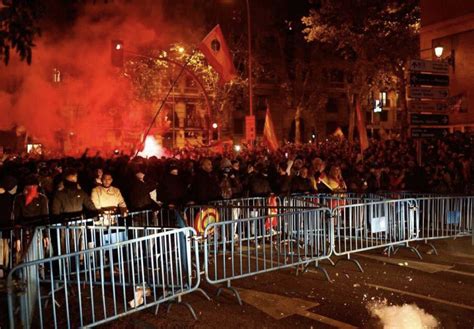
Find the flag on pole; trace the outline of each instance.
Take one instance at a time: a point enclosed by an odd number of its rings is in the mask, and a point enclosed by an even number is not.
[[[358,98],[357,96],[355,103],[356,101],[356,111],[358,127],[360,143],[361,151],[362,154],[366,148],[367,149],[369,145],[365,123],[363,119],[362,114],[360,107],[360,102]]]
[[[271,151],[274,151],[278,149],[278,142],[271,117],[269,105],[267,104],[266,114],[265,119],[263,135],[265,141]]]
[[[208,62],[216,71],[219,74],[220,78],[219,82],[223,84],[232,80],[236,76],[236,71],[230,53],[219,24],[216,25],[202,41],[199,48],[206,58]]]

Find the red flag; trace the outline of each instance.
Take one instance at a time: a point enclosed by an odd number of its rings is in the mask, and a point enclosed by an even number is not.
[[[279,148],[277,147],[279,146],[278,142],[271,117],[270,110],[268,104],[267,105],[266,114],[263,134],[264,140],[267,144],[270,150],[274,151]]]
[[[358,127],[361,150],[361,153],[363,153],[365,149],[366,149],[370,146],[369,145],[365,123],[362,116],[362,112],[361,112],[359,99],[357,97],[356,102],[356,111]]]
[[[225,83],[231,81],[235,77],[236,73],[230,53],[219,25],[216,25],[202,41],[199,48],[206,58],[209,64],[216,70],[220,77],[220,83]]]

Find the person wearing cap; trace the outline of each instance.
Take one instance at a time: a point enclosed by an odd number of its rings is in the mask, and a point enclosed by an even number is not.
[[[22,193],[18,194],[15,198],[13,204],[13,217],[15,221],[21,221],[28,222],[34,219],[39,219],[48,215],[49,215],[48,203],[48,199],[44,194],[40,193],[39,186],[39,182],[36,176],[31,175],[26,178],[24,184],[25,186]]]
[[[13,204],[13,218],[16,224],[20,223],[23,224],[32,224],[33,222],[46,219],[45,217],[49,215],[48,200],[46,196],[40,192],[39,182],[37,176],[31,175],[25,178],[23,191],[15,197]],[[30,239],[33,234],[31,227],[27,227],[20,231],[15,233],[15,237],[16,241],[14,245],[16,253],[15,256],[15,263],[19,263],[21,258],[21,250],[26,248],[29,243]],[[50,242],[46,236],[44,239],[45,248]]]

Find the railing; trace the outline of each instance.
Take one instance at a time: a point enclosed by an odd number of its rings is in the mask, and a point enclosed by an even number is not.
[[[231,281],[259,274],[291,267],[299,266],[329,258],[331,254],[330,238],[331,232],[328,215],[331,211],[327,208],[279,214],[244,219],[210,223],[206,228],[204,234],[204,262],[206,279],[210,284],[227,283],[227,288],[232,289]],[[240,303],[240,298],[237,291],[233,290]]]
[[[413,198],[381,200],[381,196],[365,195],[362,199],[350,194],[334,195],[318,194],[287,197],[259,198],[246,198],[220,201],[204,206],[191,206],[181,211],[172,208],[130,213],[127,217],[112,215],[88,219],[78,219],[63,223],[39,226],[20,245],[24,245],[22,263],[13,269],[8,276],[9,312],[11,327],[50,326],[58,327],[95,326],[167,301],[181,300],[182,296],[199,289],[201,273],[209,284],[223,284],[234,292],[241,303],[239,295],[232,285],[233,281],[260,274],[294,267],[298,269],[314,264],[330,278],[319,262],[334,256],[343,256],[338,260],[352,260],[362,269],[359,263],[351,257],[368,250],[384,248],[390,253],[400,246],[409,247],[421,258],[420,253],[409,245],[413,242],[462,236],[473,234],[474,197],[433,197],[417,196]],[[11,232],[7,231],[8,241],[16,241]],[[185,304],[194,316],[194,312],[190,305]],[[205,271],[200,272],[201,261]],[[184,228],[164,228],[168,226]]]
[[[102,240],[101,245],[93,248],[23,263],[13,269],[8,276],[8,296],[10,327],[30,327],[33,322],[40,328],[53,326],[57,328],[95,326],[153,306],[157,306],[166,301],[180,300],[182,296],[199,288],[199,276],[192,276],[193,269],[200,271],[194,230],[190,228],[175,229],[157,233],[158,229],[133,228],[133,234],[144,236],[128,240],[109,242]],[[102,227],[87,227],[85,236],[105,236]],[[128,228],[116,226],[115,230],[124,230]],[[20,320],[15,314],[22,314]],[[75,234],[67,236],[68,240]],[[19,307],[19,313],[14,312]]]

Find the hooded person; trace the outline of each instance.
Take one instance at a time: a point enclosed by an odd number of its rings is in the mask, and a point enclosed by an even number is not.
[[[97,210],[88,194],[83,190],[81,188],[77,182],[78,177],[77,172],[75,169],[70,168],[65,170],[62,186],[56,193],[53,199],[51,213],[52,215],[69,217],[70,216],[75,216],[82,213],[85,209],[93,212],[97,212]]]
[[[161,183],[158,190],[158,199],[166,205],[169,206],[176,206],[178,207],[184,204],[186,196],[186,185],[184,179],[180,173],[176,162],[172,161],[174,162],[169,162],[166,166],[166,171],[162,178]]]
[[[248,185],[250,197],[264,197],[269,196],[272,192],[269,181],[268,174],[268,167],[262,163],[258,163],[255,167],[255,174],[249,178],[249,185]]]
[[[141,166],[137,166],[134,171],[134,176],[130,184],[127,192],[128,198],[128,205],[131,211],[138,211],[147,209],[151,209],[155,204],[150,195],[156,188],[156,184],[145,180],[145,169]]]

